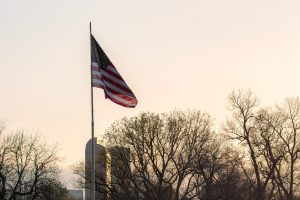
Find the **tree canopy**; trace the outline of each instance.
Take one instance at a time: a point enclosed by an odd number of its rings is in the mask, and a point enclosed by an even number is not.
[[[97,183],[106,185],[104,193],[108,194],[114,199],[161,200],[292,200],[299,199],[300,181],[299,177],[300,135],[300,99],[296,97],[288,97],[281,103],[266,107],[260,107],[258,98],[250,91],[235,90],[228,96],[228,105],[229,115],[221,127],[216,127],[212,118],[209,114],[196,110],[180,111],[176,110],[160,114],[148,112],[143,112],[136,116],[129,118],[124,118],[112,124],[105,134],[104,142],[107,148],[113,149],[110,153],[115,155],[116,162],[112,163],[112,181],[108,185],[104,179]],[[79,183],[83,184],[87,178],[84,172],[84,163],[74,165],[74,173],[80,176]]]

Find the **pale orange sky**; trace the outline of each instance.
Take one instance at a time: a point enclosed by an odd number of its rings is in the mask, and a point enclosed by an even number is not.
[[[85,144],[90,137],[90,83],[89,20],[93,25],[93,34],[136,95],[139,101],[137,109],[126,109],[104,99],[103,92],[98,89],[94,90],[96,136],[100,137],[112,122],[125,116],[130,117],[142,111],[164,112],[174,109],[199,109],[211,113],[216,119],[217,125],[224,120],[226,113],[226,99],[230,91],[237,88],[247,89],[251,88],[261,100],[262,105],[268,105],[281,101],[286,95],[295,96],[300,95],[300,82],[298,77],[300,70],[300,0],[212,0],[208,1],[196,0],[90,0],[83,1],[69,0],[42,0],[10,1],[0,0],[0,95],[0,118],[8,120],[10,128],[19,128],[36,129],[50,141],[59,143],[59,154],[66,159],[62,164],[66,183],[70,175],[69,165],[84,158]]]

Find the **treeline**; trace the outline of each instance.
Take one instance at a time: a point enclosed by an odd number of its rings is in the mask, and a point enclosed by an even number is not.
[[[219,129],[215,126],[212,118],[209,114],[198,111],[173,111],[168,113],[160,114],[145,112],[135,117],[123,119],[114,123],[106,133],[105,140],[107,146],[115,146],[124,147],[130,150],[130,157],[120,148],[111,153],[118,156],[118,161],[112,168],[112,184],[106,185],[106,190],[100,191],[115,199],[158,200],[292,200],[299,199],[300,180],[299,175],[300,139],[299,131],[300,125],[300,98],[287,98],[281,103],[273,106],[261,108],[255,95],[250,91],[234,91],[229,96],[228,100],[230,116]],[[84,167],[82,163],[74,166],[74,173],[80,176],[78,180],[83,184],[87,174],[82,171]],[[96,177],[98,187],[107,183],[103,178]]]
[[[60,171],[58,165],[60,159],[57,154],[56,147],[46,143],[37,135],[24,130],[20,130],[14,131],[8,130],[3,120],[0,124],[0,200],[54,200],[74,200],[69,195],[67,190],[59,180],[59,175]]]

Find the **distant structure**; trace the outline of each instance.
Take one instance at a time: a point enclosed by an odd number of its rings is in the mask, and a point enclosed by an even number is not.
[[[95,183],[96,190],[95,195],[95,199],[104,200],[106,200],[106,194],[105,196],[106,190],[106,151],[105,147],[100,144],[97,139],[97,136],[93,139],[95,151],[95,177],[96,185]],[[90,200],[91,198],[91,194],[92,190],[90,188],[92,187],[91,174],[92,152],[92,141],[91,139],[87,142],[85,150],[85,174],[86,178],[85,187],[85,200]]]
[[[95,137],[93,141],[95,149],[95,185],[96,189],[95,194],[95,198],[98,200],[110,200],[112,195],[118,195],[118,199],[123,200],[121,199],[126,198],[126,196],[119,185],[120,182],[125,183],[126,179],[131,172],[129,165],[130,152],[128,148],[121,147],[117,147],[105,148]],[[85,171],[86,175],[85,190],[85,200],[91,200],[91,173],[92,151],[92,141],[91,139],[86,143],[85,154]],[[114,190],[114,194],[110,193]]]
[[[83,200],[83,191],[81,190],[68,190],[69,193],[71,197],[75,200]]]

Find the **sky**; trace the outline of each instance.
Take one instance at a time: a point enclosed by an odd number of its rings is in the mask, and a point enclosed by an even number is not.
[[[134,116],[143,111],[159,112],[167,112],[173,109],[198,109],[211,114],[215,119],[217,127],[228,116],[227,99],[230,92],[235,89],[251,89],[259,98],[262,106],[272,105],[280,102],[287,96],[300,96],[300,72],[300,1],[296,0],[174,0],[51,0],[0,0],[0,119],[8,121],[8,127],[13,129],[22,128],[39,132],[50,143],[57,143],[60,156],[64,158],[60,165],[63,171],[62,179],[69,187],[73,187],[70,165],[84,159],[85,144],[91,137],[90,119],[90,63],[89,22],[92,21],[92,33],[140,101],[135,109],[123,108],[105,99],[102,90],[94,88],[95,135],[100,138],[113,122],[122,118]]]

